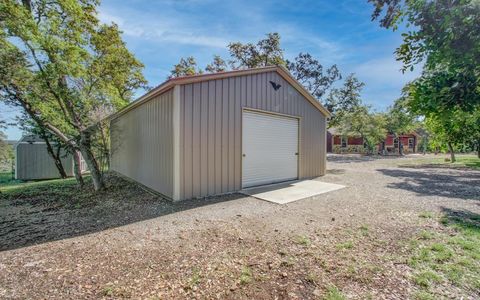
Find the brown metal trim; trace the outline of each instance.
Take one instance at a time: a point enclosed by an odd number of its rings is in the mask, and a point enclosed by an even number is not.
[[[252,108],[244,106],[243,108],[242,106],[242,112],[245,110],[250,111],[255,113],[264,114],[276,115],[277,116],[285,117],[299,119],[299,120],[303,117],[299,116],[291,115],[287,114],[270,111],[268,111],[260,109]]]
[[[165,83],[150,91],[142,96],[136,100],[132,102],[125,107],[119,111],[107,117],[106,120],[110,121],[111,122],[121,116],[133,109],[148,101],[153,99],[153,97],[157,96],[169,91],[171,89],[173,89],[174,85],[167,85],[168,82],[165,82]]]

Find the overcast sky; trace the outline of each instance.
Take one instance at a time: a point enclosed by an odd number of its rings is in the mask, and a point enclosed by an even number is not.
[[[325,66],[337,64],[344,77],[350,73],[356,73],[357,77],[366,84],[362,97],[365,103],[371,104],[377,110],[384,110],[398,97],[404,84],[417,76],[418,70],[403,75],[400,71],[401,64],[395,61],[394,51],[401,41],[400,32],[393,32],[379,27],[377,22],[371,22],[372,6],[366,0],[310,1],[297,0],[293,1],[245,0],[240,1],[216,0],[168,0],[162,1],[140,0],[103,0],[99,12],[100,21],[108,23],[114,22],[118,24],[129,49],[145,64],[145,74],[150,86],[156,86],[165,80],[173,64],[177,63],[181,57],[194,56],[201,67],[210,62],[215,53],[228,59],[227,44],[234,41],[256,42],[270,32],[277,32],[281,35],[283,48],[287,59],[292,59],[300,52],[309,52]],[[13,122],[16,114],[15,110],[0,105],[1,117]],[[22,133],[16,127],[9,127],[6,132],[9,139],[19,139]]]

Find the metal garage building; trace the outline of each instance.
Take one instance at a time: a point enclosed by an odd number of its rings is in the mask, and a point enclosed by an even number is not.
[[[247,187],[297,179],[309,178],[324,175],[326,168],[326,122],[329,112],[312,96],[282,67],[273,66],[261,68],[183,77],[168,80],[111,117],[111,169],[128,177],[174,200],[179,200],[233,192]]]
[[[40,137],[33,135],[29,135],[21,138],[15,146],[15,178],[22,180],[34,180],[60,178],[60,175],[52,157],[48,153],[46,144]],[[72,155],[67,155],[62,151],[61,155],[62,164],[66,172],[67,176],[74,176],[74,163]],[[86,170],[86,163],[82,160],[81,164],[82,172]]]

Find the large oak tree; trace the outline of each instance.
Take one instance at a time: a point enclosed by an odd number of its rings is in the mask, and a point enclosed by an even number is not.
[[[20,106],[40,126],[45,128],[74,151],[80,151],[90,170],[96,191],[104,188],[104,181],[92,148],[92,135],[96,123],[91,113],[101,109],[107,111],[114,111],[124,106],[131,100],[136,89],[144,86],[146,82],[142,74],[143,65],[129,52],[121,38],[121,33],[115,24],[105,25],[98,21],[96,9],[99,3],[95,0],[22,0],[5,0],[0,3],[0,57],[2,64],[0,75],[0,98],[9,104]]]

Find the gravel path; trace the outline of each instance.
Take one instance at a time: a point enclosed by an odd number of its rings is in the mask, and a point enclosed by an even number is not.
[[[329,286],[336,285],[349,298],[362,299],[366,298],[403,299],[410,297],[415,288],[408,280],[409,268],[401,262],[404,242],[424,227],[436,225],[418,217],[423,211],[438,214],[453,211],[467,211],[480,214],[480,171],[417,166],[411,167],[403,166],[415,161],[417,157],[373,159],[350,156],[330,156],[328,166],[328,174],[318,180],[346,185],[345,189],[284,205],[279,205],[239,195],[215,199],[208,205],[177,211],[155,218],[81,236],[0,252],[0,298],[24,299],[65,298],[121,298],[166,299],[176,298],[261,299],[313,299],[323,297]],[[362,234],[362,228],[368,228],[368,234]]]

